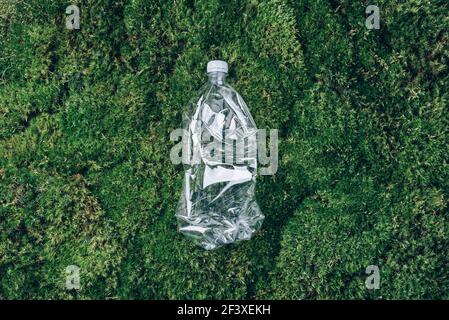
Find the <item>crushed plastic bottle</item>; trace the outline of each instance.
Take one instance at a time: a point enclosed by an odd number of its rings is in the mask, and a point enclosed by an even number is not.
[[[187,152],[183,153],[183,161],[185,165],[185,174],[182,194],[176,212],[180,232],[192,239],[202,247],[209,250],[241,240],[249,240],[262,224],[264,217],[255,199],[255,189],[257,165],[257,128],[247,106],[240,95],[225,82],[228,71],[227,62],[215,60],[208,63],[207,67],[208,81],[199,92],[198,97],[191,101],[189,110],[184,115],[184,130],[183,146]]]

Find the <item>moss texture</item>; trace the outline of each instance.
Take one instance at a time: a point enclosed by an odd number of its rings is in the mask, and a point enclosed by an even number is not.
[[[446,0],[377,1],[382,20],[379,31],[365,28],[365,9],[372,1],[242,0],[110,1],[0,0],[0,298],[9,299],[205,299],[348,299],[449,298],[449,227],[448,198],[449,8]],[[259,128],[279,128],[279,169],[275,176],[261,176],[257,186],[258,202],[266,217],[262,230],[253,240],[208,252],[194,246],[177,233],[174,212],[183,180],[182,167],[171,164],[169,133],[181,124],[181,110],[204,82],[206,61],[221,58],[230,64],[229,81],[245,99]],[[81,291],[65,289],[65,268],[71,264],[81,267]],[[65,27],[65,8],[72,3],[81,9],[81,29],[69,31]],[[379,290],[367,290],[365,268],[378,264],[382,280]]]

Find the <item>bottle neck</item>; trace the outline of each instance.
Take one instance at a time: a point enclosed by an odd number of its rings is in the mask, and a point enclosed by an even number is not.
[[[221,85],[225,83],[227,74],[223,72],[214,71],[216,72],[212,72],[208,73],[209,82],[213,84],[217,84]]]

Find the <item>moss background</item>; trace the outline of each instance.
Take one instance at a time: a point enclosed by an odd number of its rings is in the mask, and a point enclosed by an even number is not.
[[[448,194],[449,6],[447,0],[370,1],[244,0],[157,0],[110,1],[0,0],[0,299],[64,298],[69,299],[201,299],[208,298],[247,299],[336,299],[449,298],[449,231]],[[182,166],[171,165],[169,133],[181,124],[181,110],[206,79],[205,66],[210,59],[225,59],[230,65],[229,81],[244,97],[259,128],[279,128],[279,170],[275,176],[263,176],[258,179],[257,200],[266,217],[263,228],[253,240],[208,252],[192,245],[176,231],[174,212],[182,186]],[[65,267],[75,264],[81,268],[81,291],[65,290]],[[65,28],[65,7],[75,3],[81,8],[81,29],[70,31]],[[380,6],[381,30],[367,30],[365,9],[370,3]],[[366,266],[378,264],[381,274],[380,290],[366,290]]]

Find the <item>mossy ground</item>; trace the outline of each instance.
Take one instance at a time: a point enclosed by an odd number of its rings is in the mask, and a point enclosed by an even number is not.
[[[256,298],[260,299],[449,298],[449,214],[447,208],[448,185],[449,7],[446,0],[377,1],[382,20],[379,31],[365,28],[365,9],[372,1],[242,0],[108,1],[0,0],[0,298],[135,299]],[[205,80],[205,64],[212,59],[225,59],[230,65],[230,82],[244,97],[259,128],[279,128],[279,169],[275,176],[263,176],[258,179],[257,200],[266,217],[263,228],[253,240],[208,252],[196,247],[177,233],[174,213],[182,183],[182,167],[171,164],[169,133],[181,124],[181,110]],[[75,264],[81,268],[81,291],[65,290],[65,267]],[[65,8],[72,3],[81,9],[81,29],[69,31],[65,27]],[[368,265],[379,265],[381,277],[380,290],[367,290],[365,269]]]

